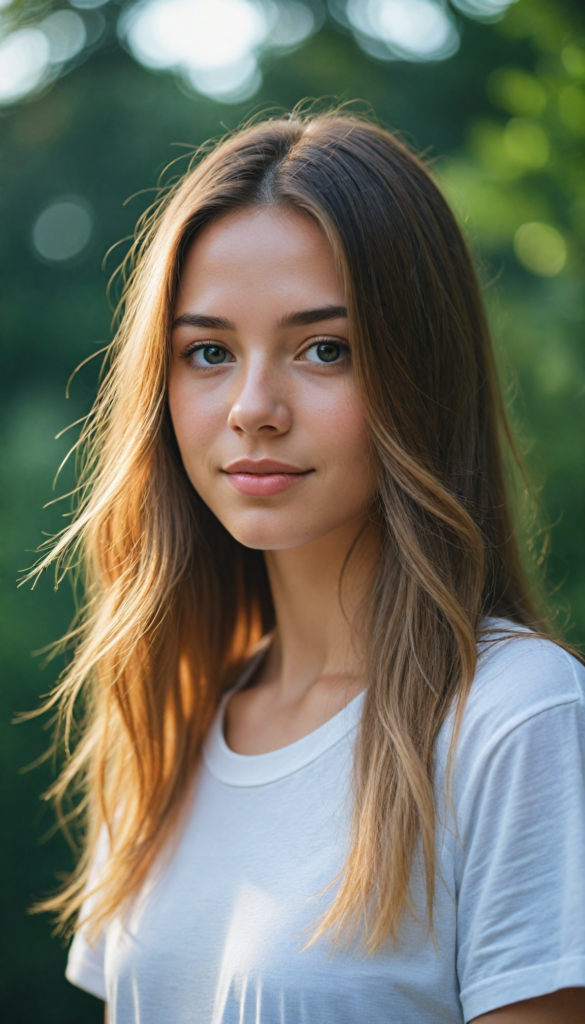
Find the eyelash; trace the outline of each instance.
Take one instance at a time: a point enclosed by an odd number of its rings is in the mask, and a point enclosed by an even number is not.
[[[320,363],[316,362],[312,365],[331,366],[338,366],[345,363],[350,354],[349,346],[334,337],[328,336],[319,336],[316,338],[312,339],[310,344],[295,358],[298,359],[311,349],[321,344],[331,343],[339,346],[342,351],[342,357],[338,360],[329,364],[325,362]],[[181,358],[187,360],[196,352],[209,347],[214,347],[223,349],[231,355],[226,346],[217,343],[211,342],[200,342],[194,343],[190,346],[181,354]],[[198,370],[204,371],[217,368],[217,366],[226,365],[226,363],[213,365],[203,366],[196,364]]]

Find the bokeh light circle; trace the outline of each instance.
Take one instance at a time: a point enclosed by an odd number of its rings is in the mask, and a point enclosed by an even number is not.
[[[517,258],[528,270],[537,275],[545,277],[553,277],[563,269],[567,256],[566,244],[560,232],[550,225],[540,222],[530,222],[522,225],[516,232],[514,239],[514,247]]]
[[[49,42],[49,58],[52,63],[63,63],[77,55],[84,47],[87,36],[84,22],[82,17],[73,11],[62,9],[49,14],[41,23],[40,27]]]
[[[446,7],[440,0],[348,0],[346,12],[351,25],[361,38],[362,46],[368,37],[385,45],[390,53],[399,58],[410,60],[440,60],[452,55],[458,48],[459,36]]]
[[[132,11],[125,25],[125,33],[135,56],[143,63],[154,68],[191,67],[201,70],[228,67],[245,59],[253,48],[263,41],[268,31],[268,26],[261,7],[248,0],[178,0],[152,0]]]
[[[316,22],[310,8],[305,3],[276,0],[143,0],[123,11],[118,24],[119,35],[135,58],[148,68],[174,71],[186,83],[201,93],[225,102],[237,102],[252,96],[262,82],[258,58],[268,49],[284,50],[296,48],[315,30]]]
[[[93,220],[90,208],[83,199],[73,196],[66,196],[52,201],[37,217],[32,230],[32,240],[35,251],[44,260],[61,263],[71,259],[80,254],[85,249],[92,235]]]
[[[539,169],[547,163],[550,153],[548,138],[543,128],[537,123],[529,119],[517,117],[511,119],[505,127],[503,136],[506,149],[510,157],[517,163],[532,169]]]
[[[25,28],[14,32],[0,41],[0,103],[13,103],[25,96],[41,84],[45,76],[50,61],[50,44],[45,34],[37,28]]]

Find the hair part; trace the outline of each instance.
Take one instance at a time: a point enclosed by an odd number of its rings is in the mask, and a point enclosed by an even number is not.
[[[172,308],[184,254],[205,225],[231,211],[262,205],[288,206],[312,218],[327,235],[345,284],[357,382],[380,471],[376,516],[381,524],[379,569],[367,608],[368,684],[355,757],[351,835],[348,855],[329,909],[318,923],[310,943],[326,933],[343,943],[358,937],[368,955],[399,933],[404,914],[411,912],[409,878],[418,847],[424,864],[429,924],[432,928],[436,858],[436,817],[433,765],[437,736],[451,708],[457,709],[450,756],[477,664],[477,642],[485,616],[501,616],[532,629],[547,630],[523,567],[507,494],[505,452],[513,449],[497,379],[482,298],[469,252],[451,210],[420,159],[390,133],[363,118],[335,112],[264,120],[227,137],[163,197],[144,222],[133,253],[134,266],[124,289],[122,321],[111,347],[109,366],[81,441],[84,456],[76,518],[40,564],[82,562],[86,599],[81,617],[68,637],[76,652],[48,705],[59,704],[67,738],[79,696],[85,702],[86,718],[81,737],[51,794],[63,819],[65,794],[77,791],[86,832],[84,853],[68,885],[44,903],[65,924],[79,909],[87,892],[89,869],[100,832],[106,828],[111,852],[101,877],[94,884],[93,930],[126,907],[177,830],[211,717],[257,641],[275,622],[263,553],[246,549],[231,537],[193,490],[179,459],[166,400]]]

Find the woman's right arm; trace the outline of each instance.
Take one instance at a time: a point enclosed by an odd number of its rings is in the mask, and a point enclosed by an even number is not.
[[[107,1003],[105,1003],[104,1018],[104,1024],[109,1024],[109,1020],[108,1007]]]

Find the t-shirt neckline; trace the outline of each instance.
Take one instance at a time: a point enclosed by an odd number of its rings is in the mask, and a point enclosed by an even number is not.
[[[360,721],[365,691],[361,692],[340,711],[320,727],[289,745],[261,755],[242,755],[231,750],[224,737],[224,720],[226,704],[233,692],[245,685],[258,665],[265,651],[265,644],[250,661],[234,688],[224,695],[206,740],[203,751],[206,767],[217,780],[228,785],[239,787],[251,787],[269,784],[289,776],[310,764],[354,730]]]

